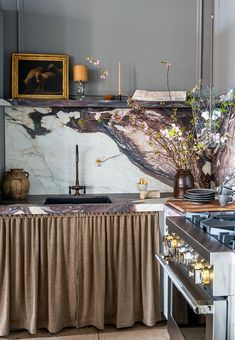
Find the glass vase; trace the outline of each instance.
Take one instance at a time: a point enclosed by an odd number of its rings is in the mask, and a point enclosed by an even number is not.
[[[194,188],[194,179],[192,174],[190,170],[186,170],[178,169],[174,177],[174,197],[177,198],[181,199],[184,198],[184,193],[185,195],[186,190]]]

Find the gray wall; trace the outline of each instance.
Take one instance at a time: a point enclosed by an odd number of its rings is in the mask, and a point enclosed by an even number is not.
[[[110,74],[108,83],[100,80],[96,70],[89,64],[89,82],[86,88],[88,93],[93,94],[117,93],[118,83],[117,78],[119,60],[122,66],[122,91],[131,94],[136,88],[155,90],[166,90],[166,69],[159,63],[163,59],[172,63],[170,78],[171,89],[186,90],[191,88],[198,78],[197,55],[198,42],[197,19],[197,0],[85,0],[0,0],[0,10],[4,13],[0,15],[0,97],[11,97],[11,52],[51,53],[66,54],[70,55],[70,67],[77,63],[85,63],[85,57],[89,55],[99,58]],[[202,61],[202,72],[205,83],[209,81],[210,51],[210,17],[212,0],[202,0],[203,6]],[[0,177],[4,169],[4,121],[3,112],[0,110]],[[17,12],[17,6],[21,5],[22,12]],[[70,79],[72,84],[72,71]]]
[[[17,13],[16,0],[0,0],[0,98],[4,97],[7,98],[11,96],[11,53],[17,50]],[[1,182],[2,176],[5,169],[5,126],[4,111],[2,107],[0,107],[0,184]],[[1,185],[0,190],[1,192]]]
[[[210,84],[210,74],[211,56],[210,51],[211,53],[211,19],[213,0],[204,0],[203,3],[203,25],[202,46],[202,76],[203,82],[205,86],[209,86]]]
[[[218,90],[223,93],[229,90],[230,88],[235,86],[235,0],[215,0],[215,64],[214,73],[215,85]]]
[[[0,98],[4,97],[3,96],[3,87],[4,81],[3,83],[4,65],[4,51],[3,53],[4,45],[4,26],[3,13],[0,7]],[[4,152],[5,148],[4,127],[4,113],[3,108],[0,107],[0,183],[1,183],[2,175],[4,171],[5,165],[5,157]],[[1,191],[1,185],[0,186],[0,193]]]
[[[166,76],[165,68],[159,63],[162,59],[170,61],[172,65],[170,77],[171,88],[177,90],[187,90],[192,88],[197,79],[196,71],[197,25],[197,0],[191,0],[94,0],[23,0],[24,10],[22,24],[22,51],[34,53],[64,53],[70,55],[71,67],[75,63],[84,63],[86,56],[91,55],[100,59],[104,67],[108,69],[110,74],[108,82],[100,80],[96,70],[90,65],[89,80],[87,91],[92,94],[116,93],[118,86],[118,60],[122,66],[123,80],[122,87],[124,93],[132,94],[136,88],[155,90],[166,90]],[[8,15],[10,23],[7,28],[6,65],[7,73],[9,70],[9,46],[14,46],[16,37],[14,19],[14,6],[16,6],[16,0],[2,0],[2,4]],[[9,72],[6,78],[5,96],[10,95]],[[207,54],[204,52],[204,62],[207,63]]]
[[[3,97],[7,98],[11,97],[11,55],[13,52],[17,52],[18,48],[17,42],[18,38],[17,33],[17,11],[16,0],[2,0],[1,3],[3,13],[4,21],[4,42],[3,46],[4,50],[4,82]]]

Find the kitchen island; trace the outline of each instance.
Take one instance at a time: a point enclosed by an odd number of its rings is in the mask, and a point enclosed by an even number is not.
[[[81,327],[92,325],[102,330],[105,324],[113,324],[119,327],[128,327],[139,321],[151,326],[161,319],[160,276],[159,266],[154,260],[154,253],[159,250],[159,225],[158,212],[163,210],[165,198],[152,200],[140,201],[137,195],[122,194],[118,195],[108,195],[113,203],[106,204],[58,205],[43,205],[45,197],[29,197],[29,201],[18,204],[2,201],[0,223],[0,336],[7,335],[11,329],[26,329],[34,335],[39,328],[46,328],[53,333],[65,327]]]

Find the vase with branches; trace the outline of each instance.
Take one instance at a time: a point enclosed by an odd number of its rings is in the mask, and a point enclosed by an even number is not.
[[[210,112],[206,104],[211,106],[211,95],[208,100],[208,93],[204,92],[206,97],[198,97],[199,91],[199,87],[190,92],[188,102],[191,106],[192,110],[192,116],[186,125],[179,123],[177,108],[172,100],[169,82],[169,75],[171,64],[166,61],[161,62],[166,68],[167,89],[169,93],[170,103],[168,107],[167,119],[163,119],[159,124],[145,123],[149,116],[149,109],[145,108],[140,102],[128,97],[128,102],[129,110],[113,110],[110,114],[96,113],[93,117],[100,123],[106,123],[112,126],[119,125],[124,123],[133,131],[138,131],[143,134],[153,156],[162,161],[166,159],[171,161],[177,175],[178,173],[190,173],[190,180],[186,180],[187,184],[186,189],[193,186],[193,181],[190,172],[194,170],[195,162],[197,162],[206,155],[208,150],[211,146],[212,133],[217,148],[227,141],[229,137],[226,133],[222,131],[220,124],[222,120],[222,116],[229,114],[229,111],[233,105],[234,101],[227,98],[221,98],[218,108],[218,101],[214,101],[213,112],[214,116],[207,119],[207,111]],[[161,103],[162,111],[164,116],[165,103]],[[185,188],[179,193],[181,198]],[[184,181],[181,180],[182,186],[184,186]],[[170,118],[169,115],[169,107],[170,105]],[[81,124],[85,124],[84,120]],[[212,131],[212,127],[216,129]]]

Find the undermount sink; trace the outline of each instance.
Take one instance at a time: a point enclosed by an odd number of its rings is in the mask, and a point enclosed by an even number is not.
[[[45,200],[44,204],[49,204],[47,205],[54,204],[97,204],[112,203],[112,202],[108,196],[98,196],[94,197],[53,197],[49,197]]]

